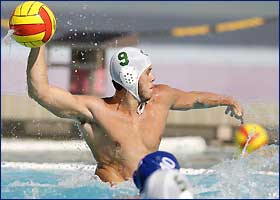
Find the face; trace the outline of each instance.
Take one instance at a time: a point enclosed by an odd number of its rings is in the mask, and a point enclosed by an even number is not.
[[[155,78],[152,73],[152,66],[151,66],[145,70],[142,74],[139,79],[138,86],[138,92],[141,100],[144,101],[148,101],[152,96],[152,92],[154,84],[153,83],[155,79]]]

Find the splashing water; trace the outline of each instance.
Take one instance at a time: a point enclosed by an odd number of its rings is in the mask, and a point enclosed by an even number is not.
[[[260,199],[267,198],[279,198],[279,156],[278,158],[279,149],[279,145],[269,145],[250,153],[248,157],[230,160],[226,160],[215,166],[209,169],[198,170],[188,169],[185,173],[192,187],[192,190],[195,198],[204,199],[223,198],[221,199],[250,198],[256,198]],[[102,182],[94,174],[94,170],[92,165],[88,168],[81,168],[81,164],[73,165],[72,170],[67,171],[66,168],[53,168],[56,170],[35,168],[32,170],[23,168],[23,163],[17,163],[21,168],[16,167],[12,168],[11,166],[1,162],[1,197],[4,198],[69,198],[73,199],[98,198],[132,198],[138,196],[139,192],[131,180],[111,187],[109,184]]]
[[[3,36],[5,37],[1,40],[3,41],[5,45],[9,45],[10,46],[12,42],[12,36],[11,38],[12,34],[13,36],[14,30],[11,29],[7,31],[9,32],[5,35],[7,36]]]
[[[249,142],[250,142],[252,138],[254,133],[255,133],[256,129],[255,127],[254,129],[253,129],[249,131],[247,139],[245,144],[243,148],[241,153],[241,157],[243,157],[243,159],[246,155],[247,148],[249,144]]]
[[[4,37],[2,40],[3,44],[7,45],[9,48],[9,56],[11,56],[11,50],[12,40],[12,36],[14,32],[15,31],[11,29],[9,30],[8,31],[8,32]]]
[[[243,157],[243,159],[246,155],[246,151],[250,141],[252,137],[253,136],[249,135],[246,141],[246,145],[245,143],[243,150],[242,148],[241,157]]]
[[[279,145],[269,145],[257,150],[246,157],[233,160],[226,160],[203,173],[200,177],[194,177],[190,179],[193,186],[194,192],[196,198],[220,198],[224,199],[255,198],[259,199],[268,198],[279,198],[279,156],[278,158],[279,149]]]

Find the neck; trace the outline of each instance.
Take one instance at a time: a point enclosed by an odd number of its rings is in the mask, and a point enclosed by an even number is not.
[[[139,103],[135,97],[129,92],[126,90],[122,89],[121,91],[116,91],[115,96],[114,94],[114,99],[116,99],[116,102],[120,102],[119,103],[118,109],[120,109],[124,111],[128,111],[130,113],[136,113]]]

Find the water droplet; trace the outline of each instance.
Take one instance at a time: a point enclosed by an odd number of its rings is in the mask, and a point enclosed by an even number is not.
[[[72,63],[75,64],[77,62],[73,60]]]
[[[71,20],[68,20],[67,23],[68,25],[72,25],[72,24]]]
[[[75,74],[78,70],[76,69],[74,70]]]
[[[99,44],[95,43],[94,42],[94,46],[97,46]]]
[[[84,33],[83,31],[82,35],[86,35],[85,31]]]
[[[74,33],[74,36],[77,36],[77,33]]]

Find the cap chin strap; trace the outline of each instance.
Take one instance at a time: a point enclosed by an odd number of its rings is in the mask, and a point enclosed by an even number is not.
[[[137,114],[139,115],[143,114],[145,108],[146,102],[143,102],[139,104],[137,108]]]
[[[139,115],[143,114],[145,108],[145,104],[146,106],[147,102],[140,102],[137,107],[137,109],[136,113]],[[121,101],[120,103],[121,103],[122,102],[124,97],[123,98],[122,96]],[[119,104],[118,106],[118,110],[120,105],[120,104]],[[126,92],[128,92],[127,89]]]
[[[126,90],[128,92],[133,95],[138,102],[140,102],[138,105],[137,110],[137,114],[139,115],[143,114],[145,108],[146,102],[141,102],[141,100],[138,93],[138,84],[139,78],[140,76],[146,68],[143,68],[138,75],[136,68],[131,66],[129,67],[123,67],[120,72],[119,74],[121,83],[119,81],[112,79],[116,82],[123,86]]]

